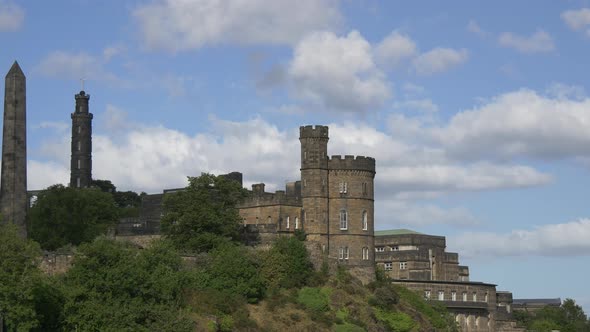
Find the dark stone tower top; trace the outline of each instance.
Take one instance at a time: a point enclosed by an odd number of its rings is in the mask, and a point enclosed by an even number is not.
[[[71,114],[72,124],[71,159],[71,171],[70,186],[80,188],[90,187],[92,178],[92,124],[93,114],[89,112],[89,98],[91,97],[82,90],[75,97],[76,103],[74,113]]]
[[[89,101],[90,95],[86,94],[85,91],[81,90],[78,94],[75,95],[76,105],[75,113],[84,114],[88,114],[89,112]]]
[[[17,225],[21,236],[26,237],[25,221],[27,205],[27,176],[26,153],[26,78],[16,60],[5,77],[4,117],[3,130],[2,155],[1,186],[0,191],[0,208],[4,222],[11,222]]]
[[[17,61],[15,61],[8,72],[6,76],[7,79],[14,76],[21,77],[25,80],[25,76]]]
[[[300,129],[301,155],[301,170],[313,168],[327,169],[327,146],[329,138],[328,133],[328,127],[319,125],[313,126],[309,125],[307,126],[301,126]]]

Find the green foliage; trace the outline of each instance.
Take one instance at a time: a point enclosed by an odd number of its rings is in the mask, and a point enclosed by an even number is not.
[[[99,189],[100,191],[108,193],[112,193],[116,192],[116,187],[110,180],[106,180],[94,179],[91,182],[91,187],[94,187]]]
[[[429,303],[422,298],[419,294],[401,286],[394,286],[394,290],[399,296],[400,302],[402,301],[406,302],[428,318],[430,322],[435,328],[446,329],[449,331],[457,331],[457,327],[453,318],[442,304],[438,303]]]
[[[392,285],[385,285],[378,288],[374,291],[374,295],[370,298],[369,303],[374,306],[384,309],[392,309],[399,301],[399,297]]]
[[[298,293],[297,302],[303,305],[307,309],[314,313],[321,313],[329,311],[330,307],[330,301],[329,297],[330,293],[330,289],[328,288],[305,287],[300,289]]]
[[[308,252],[303,242],[293,237],[280,237],[273,245],[270,250],[261,254],[261,259],[262,263],[260,271],[269,288],[287,288],[300,287],[306,284],[313,273],[313,266],[310,260]]]
[[[402,312],[398,312],[388,311],[383,309],[377,308],[375,311],[375,317],[380,321],[384,323],[391,331],[400,332],[408,332],[413,330],[417,325],[410,316]]]
[[[89,242],[99,235],[105,233],[108,228],[117,221],[117,212],[114,201],[111,195],[92,188],[71,188],[60,185],[54,185],[41,192],[35,204],[27,213],[30,237],[40,243],[42,248],[49,250],[54,250],[69,244],[78,245],[85,242]]]
[[[259,276],[257,263],[255,258],[247,252],[247,247],[226,244],[217,248],[210,252],[210,260],[203,266],[194,272],[194,287],[202,289],[208,288],[213,289],[226,294],[236,294],[242,296],[251,303],[258,302],[263,296],[265,292],[265,287],[263,279]]]
[[[306,234],[304,230],[302,229],[296,229],[294,232],[294,237],[300,241],[305,241],[306,239]]]
[[[32,241],[21,238],[18,234],[17,228],[12,224],[0,224],[0,316],[2,316],[9,330],[22,331],[28,331],[40,325],[40,318],[35,309],[35,290],[42,276],[38,266],[38,259],[41,253],[39,246]]]
[[[91,331],[100,330],[135,331],[170,330],[181,331],[191,331],[193,326],[179,306],[179,298],[183,287],[184,275],[181,271],[182,263],[180,256],[165,242],[154,243],[149,249],[140,250],[130,245],[98,237],[93,243],[81,246],[75,258],[75,262],[65,277],[66,299],[64,309],[66,329]]]
[[[206,252],[221,245],[229,240],[237,242],[239,238],[240,217],[235,205],[246,196],[247,191],[241,187],[239,183],[227,179],[223,177],[209,174],[203,174],[198,177],[189,177],[189,186],[183,191],[167,194],[164,198],[164,216],[161,221],[162,233],[172,240],[179,249],[198,252]]]
[[[543,331],[559,330],[563,332],[586,332],[590,331],[590,321],[581,307],[576,304],[574,300],[570,299],[566,299],[560,307],[547,306],[541,309],[534,314],[526,312],[518,311],[514,312],[515,319],[523,326],[525,326],[528,330]]]

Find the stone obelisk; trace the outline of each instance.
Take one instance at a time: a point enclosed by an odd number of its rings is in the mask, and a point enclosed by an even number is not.
[[[0,195],[0,207],[3,223],[14,223],[18,228],[21,236],[26,237],[26,226],[25,221],[27,206],[27,181],[26,136],[26,78],[16,60],[5,77],[4,119],[3,126],[2,159]]]

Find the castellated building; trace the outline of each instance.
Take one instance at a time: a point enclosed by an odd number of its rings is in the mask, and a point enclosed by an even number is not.
[[[346,266],[353,275],[366,282],[374,279],[374,196],[375,158],[359,156],[341,155],[328,156],[328,126],[300,126],[301,160],[301,181],[288,183],[285,189],[271,193],[265,192],[263,183],[253,185],[251,196],[238,207],[245,225],[256,225],[281,233],[292,233],[299,229],[306,233],[307,245],[317,268],[325,261],[331,265]]]

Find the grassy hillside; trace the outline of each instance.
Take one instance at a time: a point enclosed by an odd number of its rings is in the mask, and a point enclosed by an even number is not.
[[[235,312],[227,315],[200,315],[198,319],[199,325],[197,330],[220,331],[329,331],[346,332],[369,331],[457,331],[454,321],[445,308],[434,306],[424,300],[417,294],[401,286],[393,286],[386,282],[377,282],[365,287],[352,278],[345,271],[340,271],[337,276],[332,277],[321,286],[278,290],[257,304],[247,304],[242,308],[235,308]]]

